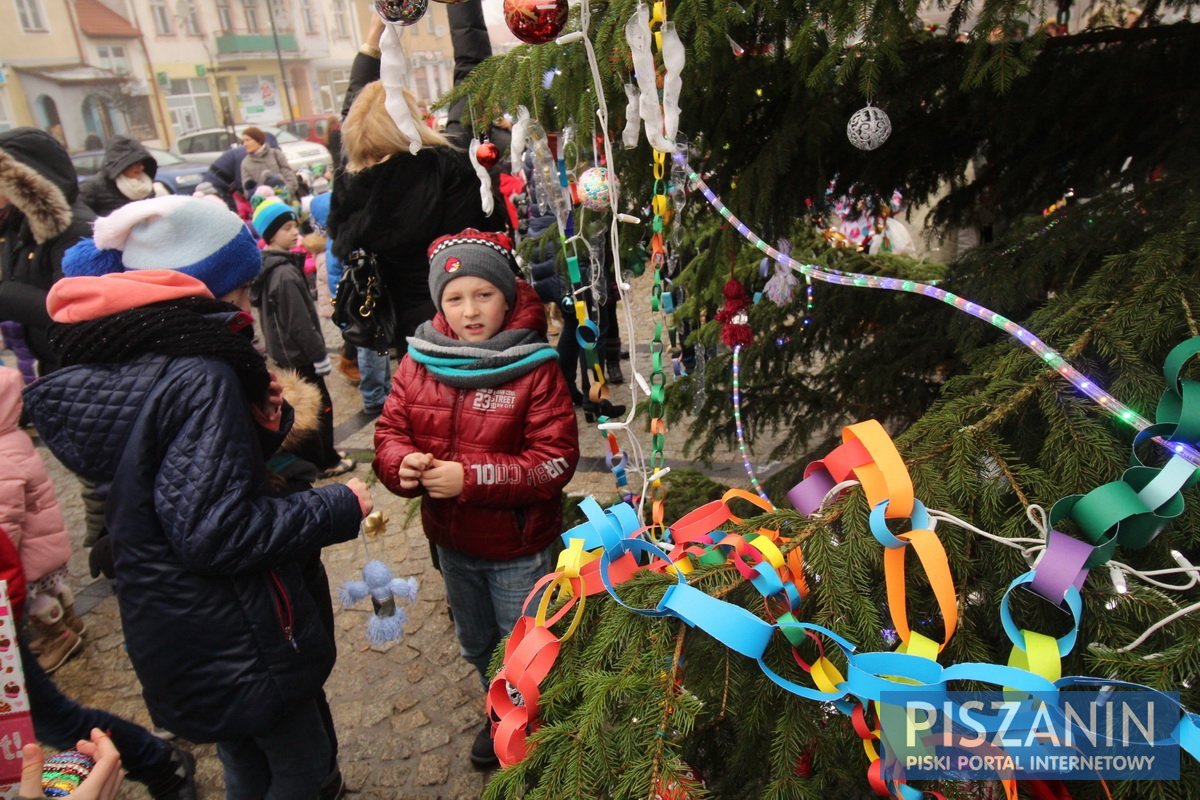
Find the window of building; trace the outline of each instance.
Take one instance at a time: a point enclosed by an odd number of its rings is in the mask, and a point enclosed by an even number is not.
[[[186,0],[180,6],[180,10],[183,12],[182,17],[185,30],[188,35],[196,36],[201,35],[202,31],[200,25],[198,10],[195,0]]]
[[[14,0],[22,29],[26,32],[47,32],[45,17],[41,4],[41,0]]]
[[[157,134],[149,96],[139,96],[132,99],[126,110],[126,115],[130,129],[130,133],[136,138],[144,139],[155,138]]]
[[[320,106],[319,111],[323,113],[336,114],[340,113],[343,99],[348,88],[350,71],[346,69],[331,69],[318,72]]]
[[[306,34],[317,34],[317,27],[315,17],[312,6],[312,0],[300,0],[301,13]]]
[[[99,45],[97,49],[98,57],[98,66],[118,74],[128,74],[131,72],[124,46],[114,45]]]
[[[287,0],[267,0],[269,12],[271,14],[275,28],[278,32],[291,32],[293,29],[292,21],[290,15]]]
[[[0,132],[9,131],[12,127],[12,118],[9,112],[8,104],[5,87],[0,86]]]
[[[175,135],[179,136],[194,130],[217,127],[218,123],[210,86],[206,80],[197,78],[170,81],[167,103]]]
[[[349,38],[350,34],[347,19],[345,0],[334,0],[333,5],[334,12],[335,30],[336,35],[340,38]]]
[[[166,6],[164,0],[151,0],[150,6],[156,32],[161,35],[170,35],[173,31],[171,15]]]
[[[261,28],[258,9],[257,0],[243,0],[243,5],[246,22],[246,28],[249,33],[256,33],[260,32]]]
[[[233,28],[232,19],[229,0],[217,0],[217,6],[218,26],[222,32],[227,33],[232,32]]]

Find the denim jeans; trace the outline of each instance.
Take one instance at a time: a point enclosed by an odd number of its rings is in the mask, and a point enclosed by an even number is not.
[[[536,581],[553,570],[555,553],[560,549],[556,541],[536,554],[505,561],[491,561],[439,546],[437,551],[462,657],[477,668],[486,689],[487,671],[492,654],[504,636],[510,634],[521,613],[523,603]]]
[[[390,362],[388,354],[379,354],[371,348],[358,347],[357,352],[357,361],[360,373],[360,390],[364,410],[373,411],[380,409],[386,400],[390,387]]]
[[[88,740],[93,727],[109,733],[122,758],[122,765],[128,771],[130,779],[142,782],[159,777],[155,774],[171,769],[172,747],[141,726],[105,711],[82,706],[62,694],[23,642],[18,641],[34,729],[38,740],[61,750],[74,749],[78,740]]]
[[[223,766],[227,800],[316,800],[319,790],[330,774],[330,745],[316,698],[296,703],[268,734],[217,743],[217,752]]]

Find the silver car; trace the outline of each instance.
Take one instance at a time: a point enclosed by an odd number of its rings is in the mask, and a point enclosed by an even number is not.
[[[232,134],[228,129],[220,128],[203,129],[179,136],[170,150],[190,162],[210,164],[225,151],[242,144],[241,134],[250,125],[237,125]],[[274,137],[293,170],[307,169],[315,172],[318,165],[328,170],[332,167],[332,159],[327,148],[320,144],[302,139],[283,129],[269,126],[257,126],[267,134]]]

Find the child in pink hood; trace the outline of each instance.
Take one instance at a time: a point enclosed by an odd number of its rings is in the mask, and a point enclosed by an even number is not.
[[[78,650],[82,643],[83,621],[75,614],[73,596],[67,582],[67,563],[72,551],[64,520],[49,476],[29,437],[19,427],[24,383],[19,371],[0,367],[0,526],[11,539],[18,551],[28,586],[28,617],[38,636],[30,646],[38,655],[38,662],[47,673],[53,672]]]

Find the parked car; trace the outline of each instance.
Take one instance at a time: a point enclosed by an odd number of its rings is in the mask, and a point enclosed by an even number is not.
[[[156,161],[158,166],[155,181],[163,184],[174,194],[192,194],[199,183],[201,183],[208,164],[192,160],[186,160],[168,151],[155,148],[145,148]],[[76,170],[80,183],[98,173],[102,167],[105,155],[105,150],[91,150],[73,154],[71,158]]]
[[[298,118],[293,121],[281,123],[281,127],[301,139],[320,144],[328,148],[330,127],[332,121],[337,121],[337,116],[325,115]]]
[[[209,165],[222,153],[231,148],[240,145],[242,132],[250,125],[238,125],[231,134],[227,129],[217,128],[195,131],[179,137],[172,147],[173,152],[191,161]],[[257,126],[270,137],[274,137],[293,170],[312,169],[318,165],[328,168],[333,164],[329,151],[321,144],[303,140],[287,130],[266,126]]]

